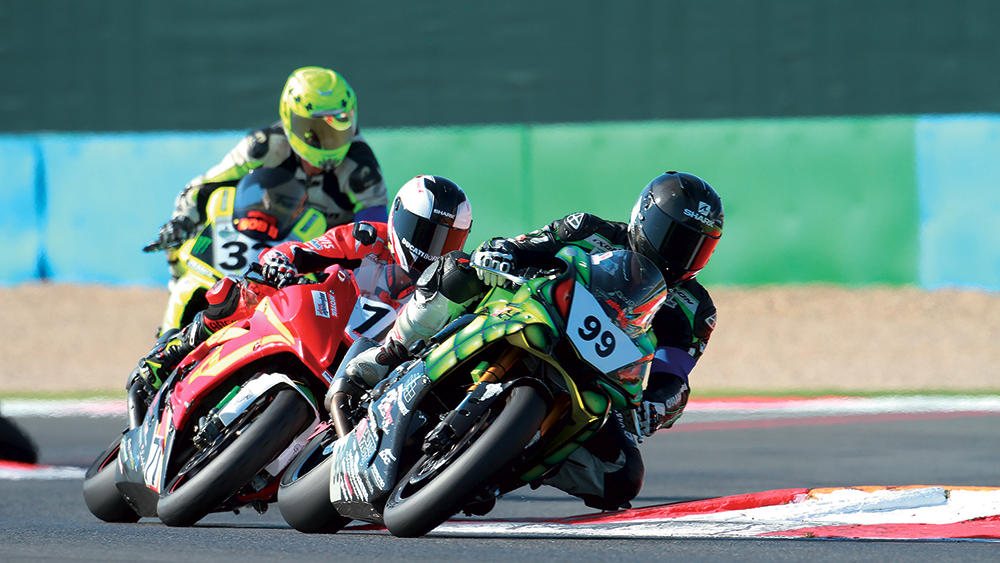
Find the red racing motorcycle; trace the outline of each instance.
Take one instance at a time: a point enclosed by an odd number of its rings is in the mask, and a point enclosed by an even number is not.
[[[395,266],[372,265],[351,272],[336,265],[326,269],[315,283],[300,277],[300,284],[278,289],[267,286],[255,264],[243,281],[260,296],[251,316],[221,329],[186,357],[147,404],[130,392],[130,426],[93,462],[84,479],[84,496],[88,507],[95,516],[108,522],[135,522],[141,517],[157,517],[168,526],[190,526],[211,512],[231,511],[250,506],[262,514],[275,499],[281,473],[321,423],[320,403],[349,345],[360,336],[380,338],[394,322],[396,309],[383,301],[404,282]],[[369,292],[360,295],[354,274],[381,279],[362,287],[377,287],[382,302]]]

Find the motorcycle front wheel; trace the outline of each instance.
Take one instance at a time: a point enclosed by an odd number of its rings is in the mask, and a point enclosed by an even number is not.
[[[340,515],[334,508],[330,500],[330,473],[333,460],[329,446],[335,441],[336,435],[331,427],[326,433],[315,437],[306,446],[292,461],[286,469],[281,480],[278,493],[278,506],[283,519],[296,530],[306,533],[335,533],[350,523],[351,519]]]
[[[135,523],[141,518],[126,502],[116,485],[117,463],[122,436],[119,436],[92,464],[85,475],[83,486],[83,491],[85,502],[89,510],[100,519],[107,522],[122,523]]]
[[[450,450],[433,455],[424,455],[401,480],[388,499],[383,515],[386,529],[395,536],[412,537],[424,535],[458,512],[476,491],[489,481],[496,471],[506,466],[520,454],[537,433],[547,413],[547,403],[534,388],[529,386],[518,386],[513,389],[502,410],[491,407],[482,420]]]
[[[183,477],[175,478],[161,495],[157,505],[157,512],[161,521],[168,526],[190,526],[211,512],[220,504],[234,495],[291,443],[313,417],[312,409],[305,399],[293,389],[285,389],[278,392],[272,402],[256,405],[256,411],[239,423],[234,423],[219,440],[223,446],[208,446],[207,452],[193,459],[182,469]]]

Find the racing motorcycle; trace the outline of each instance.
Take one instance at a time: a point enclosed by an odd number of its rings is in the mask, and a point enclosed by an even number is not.
[[[566,268],[521,277],[504,274],[514,286],[492,288],[472,313],[460,317],[430,339],[424,347],[414,345],[415,358],[399,367],[371,391],[356,397],[339,386],[346,360],[335,378],[331,425],[316,434],[292,461],[280,480],[278,506],[285,521],[297,530],[309,533],[333,533],[355,519],[383,525],[395,536],[420,536],[457,513],[486,514],[498,497],[521,486],[538,483],[558,471],[561,463],[601,428],[615,408],[631,415],[625,418],[633,425],[655,346],[647,334],[652,318],[668,293],[659,271],[644,257],[626,250],[591,256],[572,246],[558,253]],[[361,339],[347,352],[349,358],[375,343]]]
[[[219,279],[232,274],[240,274],[266,250],[287,240],[308,241],[322,235],[327,228],[323,214],[307,205],[307,188],[284,169],[259,168],[244,176],[236,185],[215,190],[209,198],[204,225],[196,235],[177,246],[163,245],[154,240],[143,248],[143,252],[168,251],[170,261],[176,258],[182,274],[172,283],[169,300],[159,329],[160,336],[172,329],[179,329],[189,324],[195,315],[207,307],[205,294]]]
[[[317,400],[321,401],[332,378],[330,371],[340,363],[353,339],[384,337],[394,321],[396,302],[384,303],[388,295],[397,295],[410,286],[397,265],[385,265],[366,260],[353,272],[335,265],[328,268],[314,281],[299,277],[299,283],[279,290],[262,278],[260,265],[252,264],[242,287],[255,289],[243,296],[260,297],[249,317],[225,327],[192,351],[175,369],[148,403],[143,398],[140,380],[129,391],[129,427],[93,462],[84,479],[84,496],[89,510],[100,519],[112,522],[135,522],[141,517],[158,516],[166,525],[189,526],[209,513],[251,507],[262,513],[274,499],[280,474],[321,422]],[[362,287],[370,288],[360,294],[355,276],[372,277]]]

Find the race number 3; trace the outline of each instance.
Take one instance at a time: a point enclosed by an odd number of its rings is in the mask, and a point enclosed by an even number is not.
[[[221,248],[227,253],[225,262],[219,262],[219,267],[225,270],[237,272],[243,271],[251,260],[255,261],[262,250],[269,248],[265,243],[257,242],[251,246],[241,240],[231,241],[221,245]]]

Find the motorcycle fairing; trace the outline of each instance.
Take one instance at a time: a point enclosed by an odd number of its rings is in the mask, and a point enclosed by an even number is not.
[[[166,484],[166,469],[171,456],[177,428],[173,423],[173,410],[169,400],[158,417],[164,397],[158,393],[142,425],[126,433],[119,448],[119,474],[116,480],[119,489],[140,508],[140,516],[149,517],[156,516],[156,503]],[[253,404],[279,386],[289,387],[295,390],[312,405],[312,398],[284,374],[261,374],[244,384],[220,409],[218,415],[224,426],[228,426]],[[277,458],[263,469],[272,476],[279,474],[308,441],[314,427],[320,423],[321,415],[313,405],[314,420]]]
[[[338,513],[353,518],[373,522],[381,522],[381,509],[398,480],[398,460],[401,455],[405,440],[410,433],[414,424],[421,425],[427,422],[416,408],[433,385],[433,381],[425,374],[424,362],[411,363],[408,368],[397,372],[395,379],[379,399],[370,404],[367,415],[352,432],[331,444],[333,461],[331,469],[330,499]]]
[[[171,408],[167,399],[169,380],[155,396],[141,425],[125,433],[120,444],[118,460],[118,472],[116,476],[116,485],[121,493],[128,499],[141,517],[156,517],[156,507],[163,484],[163,473],[168,455],[172,448],[175,432],[173,425],[169,423],[172,417]]]
[[[230,373],[265,357],[288,352],[296,355],[317,377],[321,377],[336,358],[339,340],[325,337],[335,330],[343,330],[336,317],[350,312],[357,292],[350,275],[344,274],[337,265],[327,269],[330,274],[324,283],[290,286],[278,293],[262,299],[249,319],[233,324],[211,337],[181,363],[179,369],[196,364],[177,384],[175,392],[171,396],[171,403],[174,409],[174,426],[182,428],[194,407],[200,399],[226,379],[217,377],[221,374]],[[316,292],[324,297],[325,308],[321,311],[316,304]],[[294,324],[281,319],[295,320]]]

